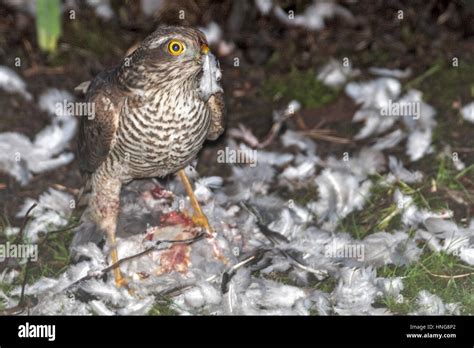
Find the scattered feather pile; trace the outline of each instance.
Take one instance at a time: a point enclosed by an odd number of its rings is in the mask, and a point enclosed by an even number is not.
[[[67,108],[61,107],[67,102],[73,102],[73,97],[67,92],[54,89],[49,89],[39,97],[39,107],[50,115],[52,123],[44,128],[35,136],[33,141],[23,134],[11,132],[0,133],[0,171],[5,172],[16,178],[21,185],[26,185],[32,178],[34,174],[45,172],[70,163],[74,157],[73,153],[68,151],[69,143],[75,135],[78,121],[67,112]]]
[[[16,72],[9,68],[5,66],[0,66],[0,88],[4,90],[9,93],[18,93],[28,101],[32,100],[32,95],[28,92],[26,88],[26,84],[20,76]]]
[[[350,63],[345,65],[335,59],[331,59],[319,72],[316,78],[321,81],[326,85],[330,87],[336,88],[341,86],[345,84],[348,80],[360,74],[360,71],[356,70],[353,70]]]
[[[403,130],[399,128],[386,135],[374,144],[374,148],[381,150],[393,147],[406,138],[406,153],[412,161],[417,161],[433,151],[431,144],[433,129],[436,125],[434,117],[437,112],[434,108],[423,101],[421,91],[411,89],[405,94],[401,96],[401,83],[393,77],[381,77],[369,82],[351,82],[346,85],[345,91],[356,103],[361,105],[361,109],[357,111],[353,118],[353,122],[364,122],[364,125],[354,139],[364,139],[370,136],[382,134],[386,132],[396,125],[403,126]],[[398,73],[393,75],[400,76]]]
[[[72,195],[51,188],[41,194],[37,202],[31,199],[27,198],[17,215],[18,219],[24,217],[29,209],[36,203],[37,205],[31,212],[29,216],[34,220],[26,226],[24,232],[25,238],[33,243],[37,242],[40,233],[45,234],[52,230],[52,228],[66,225],[74,207],[74,200]]]
[[[392,155],[387,157],[383,152],[406,140],[406,153],[413,162],[431,152],[431,136],[436,125],[434,108],[424,102],[420,91],[410,90],[403,95],[400,79],[409,76],[409,71],[394,71],[378,68],[371,72],[383,76],[371,81],[346,83],[356,72],[332,60],[316,77],[331,87],[345,86],[345,91],[360,107],[353,120],[365,122],[355,139],[371,138],[370,144],[343,158],[331,156],[320,158],[316,144],[301,133],[288,129],[272,141],[279,142],[279,152],[272,151],[267,141],[260,142],[248,128],[229,129],[226,151],[235,155],[224,162],[232,168],[228,177],[200,177],[193,171],[195,192],[215,232],[210,238],[202,238],[201,231],[191,218],[192,210],[181,183],[175,178],[162,183],[154,179],[135,181],[124,187],[121,194],[121,211],[118,224],[118,250],[120,258],[130,258],[119,266],[135,293],[114,286],[112,274],[105,269],[111,263],[108,247],[100,248],[104,235],[98,234],[85,214],[78,229],[87,233],[76,234],[72,246],[74,262],[57,278],[43,277],[25,288],[25,295],[37,297],[38,303],[30,309],[30,314],[129,315],[147,314],[157,305],[163,305],[180,314],[257,315],[373,315],[390,314],[389,309],[379,305],[382,298],[390,297],[398,303],[405,303],[403,277],[377,277],[377,269],[389,265],[404,267],[419,261],[425,245],[434,252],[445,252],[459,257],[459,261],[474,266],[474,218],[466,228],[451,221],[452,211],[434,212],[417,207],[412,196],[395,189],[389,197],[395,214],[401,216],[401,227],[395,231],[379,229],[361,239],[340,231],[340,223],[343,218],[366,207],[376,176],[382,185],[420,183],[424,174],[406,168],[406,163]],[[18,133],[0,133],[0,167],[26,185],[34,174],[69,163],[73,155],[65,151],[76,129],[76,121],[56,105],[72,98],[67,92],[49,90],[39,97],[39,107],[51,115],[52,124],[37,134],[33,142]],[[25,239],[35,242],[45,233],[68,224],[73,205],[72,196],[63,192],[50,189],[41,195],[25,230]],[[336,15],[349,18],[351,14],[334,2],[315,2],[290,23],[316,30],[324,28],[324,19]],[[415,314],[460,314],[459,303],[445,303],[437,296],[422,290],[417,297]],[[199,92],[206,98],[221,89],[219,69],[213,56],[209,54]],[[0,84],[17,86],[11,92],[28,96],[24,84],[16,75],[0,70]],[[294,100],[284,109],[274,111],[274,128],[279,130],[283,122],[302,106]],[[0,291],[0,300],[5,307],[17,306],[22,289],[18,286],[8,293]],[[256,4],[264,15],[272,11],[283,20],[282,10],[271,1],[257,0]],[[315,289],[315,284],[329,277],[336,285],[330,293]],[[19,272],[4,271],[0,276],[2,282],[13,283]],[[23,217],[34,202],[28,198],[17,215]],[[394,111],[411,105],[413,113],[400,116]],[[206,34],[219,40],[216,29],[211,23]],[[473,107],[467,105],[461,112],[468,121]],[[8,234],[18,233],[19,228],[10,228]],[[14,160],[15,151],[21,154],[21,160]],[[309,194],[301,197],[301,189]]]
[[[449,303],[445,304],[440,297],[429,292],[425,290],[419,292],[417,299],[417,303],[418,309],[414,312],[410,314],[417,315],[460,315],[459,303]]]

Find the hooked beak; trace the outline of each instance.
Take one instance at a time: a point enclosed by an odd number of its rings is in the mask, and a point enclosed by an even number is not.
[[[202,44],[201,47],[201,54],[203,55],[207,55],[209,52],[209,48],[206,44]]]

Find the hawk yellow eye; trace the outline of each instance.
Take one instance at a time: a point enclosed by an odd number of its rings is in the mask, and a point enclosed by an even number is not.
[[[182,42],[175,40],[173,40],[169,42],[168,46],[168,50],[171,55],[177,56],[181,54],[184,50],[184,45]]]

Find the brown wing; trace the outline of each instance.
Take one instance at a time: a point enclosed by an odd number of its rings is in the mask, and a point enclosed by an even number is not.
[[[212,140],[216,139],[223,133],[225,126],[225,106],[223,93],[215,93],[217,94],[211,95],[207,103],[211,111],[211,125],[208,134],[207,139]]]
[[[94,106],[94,113],[85,117],[81,117],[78,138],[78,152],[79,164],[81,171],[86,172],[93,173],[106,158],[110,151],[117,130],[119,117],[122,107],[126,97],[123,91],[117,88],[114,82],[114,70],[100,73],[87,88],[86,101]]]

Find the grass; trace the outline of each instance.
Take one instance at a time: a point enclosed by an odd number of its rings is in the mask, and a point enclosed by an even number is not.
[[[312,202],[318,195],[318,190],[315,184],[311,183],[307,183],[305,187],[298,187],[292,190],[286,187],[277,187],[275,193],[284,200],[293,200],[297,205],[304,206],[308,203]]]
[[[462,314],[470,314],[474,313],[474,274],[468,275],[467,274],[474,272],[474,267],[470,267],[462,264],[456,256],[450,255],[443,252],[435,253],[425,250],[418,262],[406,267],[399,267],[391,265],[378,270],[378,276],[385,277],[403,277],[404,288],[401,292],[404,298],[403,303],[397,303],[395,298],[387,296],[380,299],[378,304],[385,305],[392,312],[398,314],[409,314],[417,309],[416,299],[419,291],[426,290],[440,297],[444,303],[460,303],[460,309]],[[465,277],[457,278],[448,278],[457,275],[466,275]]]
[[[39,251],[38,261],[31,264],[29,272],[28,283],[33,283],[42,277],[49,277],[56,278],[66,270],[70,263],[70,254],[68,248],[73,237],[73,232],[70,230],[56,233],[48,233],[47,237],[47,241],[43,243],[39,243]]]
[[[381,49],[367,49],[359,51],[355,55],[353,49],[344,49],[339,52],[338,56],[345,57],[351,57],[352,62],[355,67],[364,67],[381,66],[385,66],[392,61],[393,61],[394,57],[387,50]]]
[[[340,221],[338,229],[336,230],[349,233],[355,238],[360,240],[364,238],[368,235],[382,230],[389,231],[393,231],[401,228],[401,212],[393,201],[393,194],[396,188],[400,188],[404,185],[400,183],[392,186],[383,185],[382,181],[382,177],[373,177],[374,184],[367,198],[365,206],[362,210],[353,212]]]
[[[420,82],[412,86],[423,91],[423,99],[436,108],[437,112],[436,120],[438,124],[433,133],[433,142],[436,147],[436,152],[442,151],[444,145],[450,145],[453,151],[457,151],[458,148],[470,148],[474,147],[474,140],[472,136],[474,126],[463,120],[459,113],[458,109],[453,106],[456,104],[465,104],[473,99],[474,84],[471,77],[474,75],[474,60],[472,59],[459,59],[459,64],[456,68],[449,62],[436,62],[426,71],[431,73],[423,79],[414,79]],[[423,161],[425,164],[423,169],[427,171],[434,166],[430,162]],[[465,159],[470,159],[467,155]]]
[[[260,277],[265,279],[274,281],[285,285],[296,286],[298,286],[297,285],[294,280],[290,277],[289,272],[290,271],[282,272],[278,272],[274,271],[267,274],[263,274],[259,272],[255,272],[251,275],[255,277]]]
[[[394,265],[388,265],[377,270],[377,276],[387,278],[402,277],[404,288],[401,292],[404,300],[398,304],[396,298],[389,296],[378,298],[373,307],[387,307],[393,314],[406,315],[418,309],[416,301],[420,290],[426,290],[440,297],[444,303],[459,303],[461,314],[474,314],[474,268],[461,263],[457,257],[443,252],[435,253],[425,249],[419,261],[408,266],[399,267]],[[336,279],[330,277],[324,280],[312,282],[310,287],[330,294],[338,284]],[[265,276],[265,278],[287,285],[296,285],[285,272],[273,272]],[[318,315],[317,311],[309,311],[313,315]],[[449,278],[452,276],[462,276],[459,278]]]
[[[452,157],[442,153],[433,158],[426,159],[436,164],[426,176],[425,183],[421,191],[426,202],[427,208],[436,210],[443,209],[448,209],[454,211],[455,218],[459,218],[466,215],[466,207],[474,205],[474,164],[467,164],[465,169],[460,171],[455,168]]]
[[[403,210],[399,209],[393,201],[393,193],[397,188],[402,193],[411,197],[418,208],[427,209],[431,211],[451,210],[451,206],[455,203],[452,197],[445,193],[455,192],[469,204],[474,204],[474,187],[466,187],[466,184],[472,184],[470,177],[474,178],[474,164],[469,165],[462,171],[456,170],[452,159],[444,154],[440,154],[433,159],[433,155],[425,160],[436,164],[432,173],[425,173],[425,177],[421,183],[410,185],[401,181],[389,186],[382,183],[382,177],[373,177],[374,184],[363,209],[352,213],[341,220],[338,230],[352,234],[357,239],[364,239],[367,235],[380,231],[394,231],[402,228],[401,221],[401,214]]]
[[[443,107],[447,109],[452,109],[452,102],[456,100],[460,97],[471,97],[470,90],[474,84],[471,77],[474,73],[473,59],[460,59],[457,67],[443,59],[439,59],[426,71],[432,72],[423,79],[418,79],[419,83],[410,87],[418,88],[424,92],[424,99],[431,104],[435,104],[437,108]]]
[[[58,230],[52,226],[49,226],[49,233],[37,242],[38,248],[38,258],[36,262],[30,262],[27,275],[27,284],[31,284],[43,277],[48,277],[57,278],[66,270],[70,263],[68,246],[69,246],[74,233],[70,230]],[[8,284],[0,282],[0,289],[6,293],[18,286],[21,286],[26,273],[26,264],[14,266],[21,273],[15,279],[12,284]],[[8,237],[1,235],[0,240],[14,242],[17,236],[12,236]],[[77,223],[71,219],[69,226]],[[31,243],[25,240],[20,243]],[[0,301],[0,309],[2,309]]]
[[[445,194],[448,190],[462,196],[467,203],[472,205],[474,201],[474,189],[472,182],[474,171],[474,164],[469,165],[462,171],[456,170],[452,158],[444,154],[430,156],[425,160],[431,162],[431,172],[425,173],[425,179],[420,183],[410,185],[403,182],[398,182],[388,186],[382,184],[378,177],[373,178],[374,184],[371,193],[363,210],[354,212],[341,221],[338,230],[348,232],[357,239],[364,239],[367,235],[380,231],[392,231],[403,228],[401,221],[401,211],[393,202],[393,193],[397,188],[405,195],[410,196],[417,207],[435,211],[443,209],[450,209],[455,203],[451,197]],[[396,298],[386,296],[378,300],[374,305],[387,307],[392,313],[404,315],[417,310],[416,298],[421,290],[426,290],[438,296],[446,303],[460,303],[461,314],[474,314],[474,268],[463,263],[457,256],[444,253],[433,252],[425,248],[419,261],[408,266],[400,267],[390,265],[377,269],[378,277],[402,277],[405,289],[401,292],[404,298],[403,303],[397,303]],[[461,275],[458,279],[451,276]],[[408,233],[414,233],[413,229]]]
[[[456,170],[454,166],[453,160],[448,156],[442,154],[437,157],[438,165],[438,169],[436,175],[436,181],[439,186],[445,187],[454,190],[458,190],[466,192],[467,190],[462,180],[465,176],[469,177],[474,178],[474,164],[472,164],[460,171]]]

